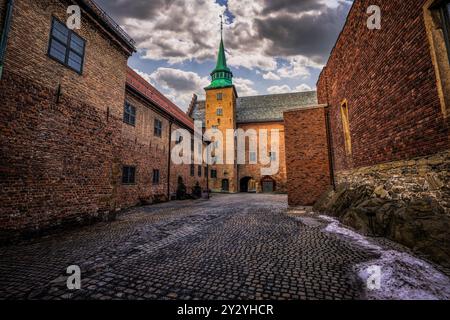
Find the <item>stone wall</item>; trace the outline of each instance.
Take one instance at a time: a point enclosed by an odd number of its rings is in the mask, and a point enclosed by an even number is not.
[[[335,177],[338,184],[337,190],[325,193],[316,205],[317,210],[337,216],[341,221],[364,233],[387,237],[406,245],[440,263],[449,265],[450,242],[449,183],[448,177],[450,140],[449,119],[439,83],[438,72],[433,63],[433,50],[446,48],[443,43],[437,44],[436,30],[430,25],[428,7],[433,2],[429,0],[412,1],[392,0],[380,0],[375,3],[367,0],[355,1],[343,29],[317,84],[319,103],[326,103],[330,106],[331,129]],[[367,9],[372,3],[381,7],[382,21],[381,30],[368,30],[366,23],[368,16]],[[351,152],[346,150],[341,105],[345,101],[347,102],[351,145]]]
[[[337,173],[338,186],[336,190],[325,193],[315,206],[315,210],[338,217],[340,221],[363,233],[375,236],[383,236],[403,244],[435,261],[450,267],[450,177],[449,173],[450,163],[450,150],[432,156],[416,158],[408,161],[399,161]]]
[[[289,205],[306,206],[314,204],[323,192],[325,192],[331,183],[330,175],[329,156],[326,127],[325,108],[321,107],[293,110],[284,113],[286,136],[286,150],[288,183]]]

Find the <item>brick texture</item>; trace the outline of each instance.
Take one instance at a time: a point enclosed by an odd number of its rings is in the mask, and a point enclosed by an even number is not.
[[[3,78],[0,82],[0,190],[0,241],[10,239],[23,234],[33,234],[49,229],[70,225],[87,223],[114,216],[116,211],[140,204],[168,199],[169,134],[169,121],[177,123],[177,116],[183,113],[174,107],[168,112],[166,98],[154,92],[155,99],[165,104],[159,105],[141,96],[126,86],[127,76],[130,72],[127,68],[128,51],[115,43],[113,38],[82,11],[82,29],[75,31],[87,41],[84,69],[81,75],[50,59],[47,54],[52,16],[65,20],[68,1],[44,1],[16,0],[8,45]],[[137,109],[136,127],[123,123],[124,102],[127,98]],[[136,183],[132,185],[122,185],[122,165],[133,165],[137,167]],[[162,138],[153,135],[154,120],[157,116],[163,123]],[[189,165],[171,167],[174,176],[188,172]],[[154,186],[152,179],[153,169],[160,169],[160,183]],[[186,177],[188,192],[195,183],[193,179]],[[57,102],[56,93],[59,84],[63,93]],[[189,128],[189,124],[182,118],[179,125]],[[206,179],[199,179],[203,189],[206,189]],[[171,193],[176,190],[176,184],[170,186]],[[175,177],[170,183],[176,183]]]
[[[436,85],[436,78],[431,58],[424,20],[423,7],[426,1],[379,0],[375,1],[361,0],[354,3],[345,26],[317,85],[319,103],[328,103],[331,108],[331,123],[336,171],[345,170],[392,161],[403,160],[432,154],[449,148],[449,121],[443,117]],[[353,154],[346,156],[340,108],[340,104],[344,99],[348,100],[351,137]],[[369,30],[366,25],[367,17],[366,10],[369,5],[380,5],[382,12],[382,30]]]
[[[259,130],[268,130],[269,139],[267,147],[269,152],[271,149],[270,138],[271,130],[279,130],[279,150],[277,155],[279,163],[279,172],[276,174],[269,177],[275,181],[275,192],[282,193],[287,193],[287,187],[286,161],[285,152],[285,131],[283,122],[270,122],[266,123],[258,123],[238,124],[238,129],[242,129],[246,131],[251,129],[256,131],[259,136]],[[254,165],[249,164],[249,143],[247,140],[246,147],[247,152],[246,155],[246,160],[247,164],[243,165],[238,165],[238,175],[239,179],[250,177],[255,180],[256,184],[257,192],[262,192],[262,179],[264,178],[261,173],[261,168],[270,166],[261,165],[259,159],[259,150],[258,153],[258,164]]]
[[[286,161],[288,182],[289,205],[298,206],[308,206],[314,204],[321,194],[327,190],[330,185],[330,176],[326,125],[325,110],[322,106],[317,108],[301,109],[284,113],[286,142]]]

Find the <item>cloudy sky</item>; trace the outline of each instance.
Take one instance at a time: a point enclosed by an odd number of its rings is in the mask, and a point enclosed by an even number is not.
[[[343,25],[353,0],[96,0],[138,43],[138,52],[129,60],[129,65],[175,102],[181,109],[186,110],[193,93],[198,94],[200,98],[204,97],[203,88],[209,84],[209,73],[214,69],[220,38],[220,14],[225,16],[224,37],[228,62],[234,74],[234,82],[240,96],[280,93],[315,89],[315,85],[321,69],[325,63]]]

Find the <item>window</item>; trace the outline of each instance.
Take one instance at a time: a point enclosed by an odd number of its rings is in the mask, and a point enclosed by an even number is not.
[[[249,157],[251,163],[253,163],[253,164],[257,162],[257,153],[255,152],[250,152]]]
[[[177,131],[176,134],[176,144],[180,144],[183,140],[183,137],[181,133]]]
[[[160,182],[160,170],[156,169],[154,169],[153,172],[153,183],[154,185],[158,185]]]
[[[345,144],[345,148],[347,155],[351,155],[352,151],[351,139],[350,126],[349,119],[348,104],[347,100],[344,100],[341,104],[341,116],[342,120]]]
[[[123,121],[128,124],[134,126],[135,126],[136,122],[136,108],[127,102],[125,102],[124,109],[124,116]]]
[[[217,93],[217,100],[219,101],[223,100],[223,94],[221,93]]]
[[[158,119],[155,119],[154,124],[154,135],[158,137],[161,137],[162,135],[162,121]]]
[[[191,177],[194,177],[195,175],[195,164],[191,164],[190,167],[190,173]]]
[[[213,130],[217,130],[218,129],[218,125],[213,125],[212,128]]]
[[[277,157],[277,153],[275,152],[269,152],[269,156],[271,161],[276,161]]]
[[[217,116],[223,116],[223,109],[222,108],[218,108],[216,112]]]
[[[80,74],[82,73],[85,51],[85,40],[83,39],[74,32],[66,27],[66,25],[62,23],[55,18],[53,18],[52,23],[48,53],[49,56],[59,62]]]
[[[217,170],[211,170],[211,178],[216,179],[217,177]]]
[[[202,166],[198,166],[198,177],[202,177]]]
[[[135,182],[136,167],[132,166],[124,166],[123,168],[122,179],[122,183],[125,184],[134,184]]]

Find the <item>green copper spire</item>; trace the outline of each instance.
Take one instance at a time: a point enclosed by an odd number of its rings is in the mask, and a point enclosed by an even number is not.
[[[223,40],[223,23],[221,20],[221,38],[216,67],[211,74],[212,80],[211,85],[204,89],[212,89],[233,86],[232,79],[233,75],[231,71],[227,66],[225,50]]]

